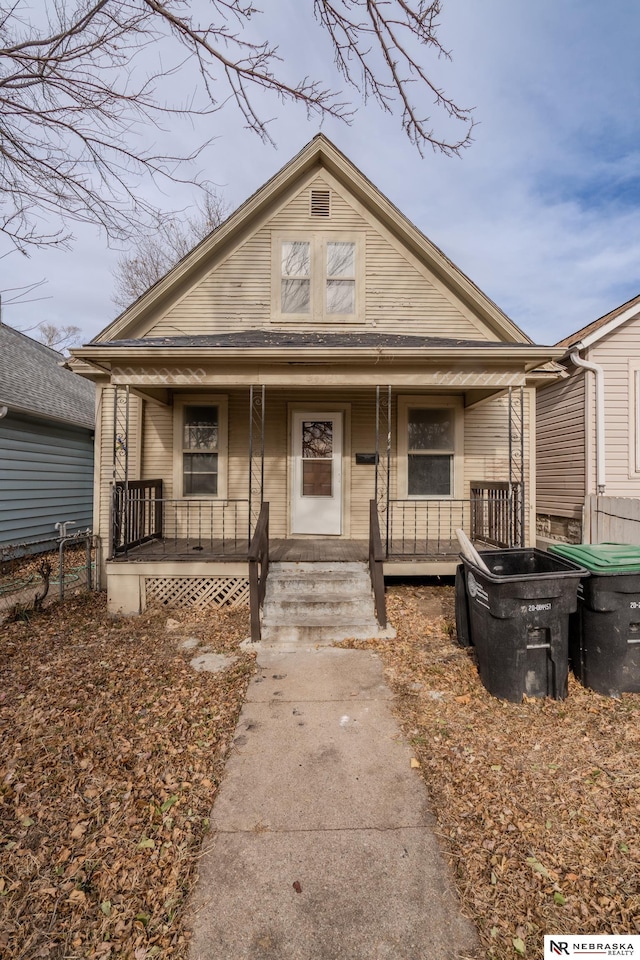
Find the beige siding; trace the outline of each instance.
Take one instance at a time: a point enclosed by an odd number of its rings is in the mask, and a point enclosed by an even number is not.
[[[278,538],[289,534],[288,500],[290,484],[289,453],[290,414],[293,407],[321,411],[346,407],[344,449],[345,536],[357,539],[367,539],[369,501],[374,495],[375,467],[355,464],[355,453],[375,451],[375,390],[319,391],[266,391],[265,474],[265,497],[270,503],[270,536]],[[482,480],[509,480],[509,441],[507,400],[501,397],[464,412],[464,476],[463,497],[468,500],[471,481]],[[144,479],[162,478],[166,495],[169,499],[173,493],[173,408],[145,402],[142,458]],[[248,444],[249,398],[246,389],[228,392],[229,409],[228,498],[244,500],[248,495]],[[108,441],[104,441],[102,481],[103,490],[107,491],[111,476],[111,455]],[[529,485],[528,438],[529,399],[525,411],[525,484]],[[395,396],[392,408],[392,455],[395,459],[397,437],[397,405]],[[397,497],[395,463],[392,470],[391,497]],[[113,434],[106,428],[105,435]]]
[[[581,519],[585,492],[585,374],[570,365],[569,370],[572,374],[569,378],[537,391],[537,513]]]
[[[624,324],[589,350],[586,358],[603,366],[605,372],[606,476],[606,495],[614,497],[640,497],[640,473],[636,472],[635,432],[636,428],[635,370],[640,368],[640,320],[634,319]],[[592,400],[591,432],[593,452],[588,493],[596,493],[595,462],[595,415]],[[594,389],[589,391],[594,398]]]
[[[465,476],[468,484],[479,479],[500,481],[509,479],[509,404],[507,395],[487,401],[467,411],[465,417]],[[512,403],[514,410],[514,422],[512,428],[514,441],[512,445],[514,462],[519,459],[521,451],[520,439],[519,414],[520,408],[519,391],[514,391]],[[523,429],[525,472],[525,484],[528,478],[529,420],[529,393],[525,390],[524,399],[524,425]]]
[[[510,480],[509,407],[509,401],[506,394],[483,403],[465,412],[465,497],[469,497],[471,484],[478,481],[489,481],[504,482]],[[530,460],[530,433],[529,426],[532,404],[531,391],[524,390],[524,421],[521,431],[519,422],[520,406],[520,391],[514,391],[512,402],[514,413],[512,428],[511,479],[518,482],[521,474],[520,466],[522,450],[524,454],[525,518],[525,542],[529,542],[531,465]],[[523,443],[519,442],[521,432]]]
[[[272,234],[284,231],[356,231],[365,236],[364,323],[327,324],[324,329],[348,331],[367,329],[383,332],[474,339],[495,340],[495,335],[465,309],[455,296],[438,282],[365,211],[345,197],[332,181],[316,176],[263,222],[221,262],[216,264],[176,303],[171,306],[146,332],[146,336],[199,335],[248,329],[277,328],[271,321]],[[309,189],[331,187],[332,200],[331,217],[326,220],[311,217],[309,210]],[[323,329],[323,324],[309,322],[303,329]]]

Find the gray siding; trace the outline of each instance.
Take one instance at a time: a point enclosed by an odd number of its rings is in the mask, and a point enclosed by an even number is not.
[[[92,527],[93,475],[93,434],[89,430],[60,423],[42,421],[9,413],[0,423],[0,545],[54,541],[57,535],[54,525],[57,521],[72,520],[77,522],[71,530]]]

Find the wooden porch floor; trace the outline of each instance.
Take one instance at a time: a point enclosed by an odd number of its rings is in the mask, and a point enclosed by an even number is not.
[[[200,544],[185,540],[156,540],[132,548],[125,554],[120,554],[114,558],[116,562],[128,562],[139,560],[158,562],[165,560],[234,562],[246,560],[248,551],[246,539],[234,541],[205,541]],[[368,561],[368,541],[332,538],[298,539],[271,539],[269,546],[270,562]],[[388,563],[418,560],[456,560],[460,551],[459,543],[455,541],[416,541],[390,544]],[[486,544],[476,543],[478,549],[487,548]]]

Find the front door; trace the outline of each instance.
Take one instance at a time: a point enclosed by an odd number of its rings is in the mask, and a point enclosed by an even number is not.
[[[342,531],[342,412],[301,412],[295,411],[292,418],[292,439],[293,471],[291,513],[291,530],[292,534],[339,535]]]

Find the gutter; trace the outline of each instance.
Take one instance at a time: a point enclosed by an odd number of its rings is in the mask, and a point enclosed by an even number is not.
[[[0,419],[4,418],[10,410],[16,414],[27,416],[37,419],[51,421],[69,426],[85,429],[94,432],[95,430],[95,421],[91,422],[83,420],[46,413],[37,409],[15,404],[8,400],[0,398]]]
[[[585,344],[581,341],[571,347],[569,351],[569,358],[576,366],[593,372],[595,377],[596,403],[596,481],[597,495],[604,495],[606,486],[605,435],[605,406],[604,373],[602,366],[592,361],[587,361],[579,355],[579,351],[585,348]]]

